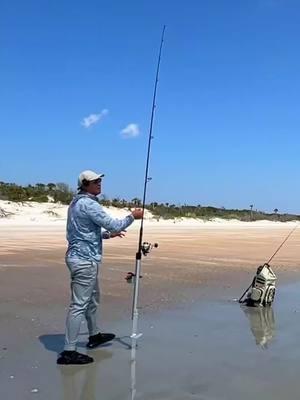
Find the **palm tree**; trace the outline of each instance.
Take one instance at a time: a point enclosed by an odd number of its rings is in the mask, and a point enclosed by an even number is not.
[[[112,206],[116,207],[120,207],[120,198],[118,197],[114,197],[116,198],[113,198],[111,202],[112,204]]]
[[[56,187],[56,184],[52,183],[48,183],[47,186],[47,187],[49,191],[53,191]]]
[[[136,206],[141,206],[142,203],[140,199],[136,198],[134,198],[131,200],[131,204],[132,203]]]
[[[123,208],[127,207],[127,200],[123,199],[122,198],[120,202]]]
[[[250,207],[250,221],[252,221],[253,217],[253,204],[251,204]]]
[[[150,206],[153,210],[158,206],[158,203],[156,202],[152,202],[151,201]]]

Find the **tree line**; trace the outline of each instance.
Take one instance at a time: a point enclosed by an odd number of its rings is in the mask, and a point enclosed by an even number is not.
[[[210,220],[214,218],[228,219],[234,219],[246,221],[269,220],[287,222],[285,221],[300,220],[300,216],[294,214],[280,213],[277,207],[272,213],[268,213],[254,209],[253,203],[246,209],[226,209],[222,207],[202,206],[201,204],[195,205],[178,205],[166,202],[166,203],[151,202],[144,207],[153,213],[154,218],[160,219],[197,218],[206,220]],[[59,202],[63,204],[69,204],[75,193],[66,183],[47,183],[49,184],[38,183],[34,185],[21,186],[14,183],[10,183],[0,182],[0,199],[17,202],[35,201],[38,202]],[[141,207],[142,203],[141,199],[135,198],[128,200],[117,197],[110,199],[104,194],[100,201],[102,205],[123,208]]]
[[[40,202],[49,202],[47,201],[59,202],[63,204],[69,204],[74,194],[73,190],[65,183],[47,183],[49,184],[38,183],[34,185],[21,186],[14,183],[10,183],[0,182],[0,199],[5,200],[19,202],[31,201]]]

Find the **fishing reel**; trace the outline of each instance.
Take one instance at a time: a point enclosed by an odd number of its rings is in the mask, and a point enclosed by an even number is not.
[[[125,279],[128,283],[132,283],[132,282],[136,276],[135,273],[134,273],[130,271],[129,271],[126,276]],[[141,278],[142,278],[142,275],[138,276]]]
[[[147,242],[143,242],[141,246],[141,253],[145,256],[150,253],[150,251],[154,248],[158,248],[158,243],[154,243],[154,244]],[[132,272],[129,271],[126,276],[125,279],[128,283],[132,283],[136,277],[136,274]],[[138,277],[142,278],[142,274]],[[139,254],[138,252],[137,254]],[[140,257],[139,258],[140,260]]]
[[[143,242],[142,247],[141,245],[141,250],[144,256],[145,256],[154,248],[158,248],[158,243],[156,243],[152,244],[148,242]]]

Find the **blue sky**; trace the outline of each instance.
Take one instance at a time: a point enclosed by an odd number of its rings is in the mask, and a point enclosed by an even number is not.
[[[151,154],[150,173],[147,201],[223,206],[227,208],[248,208],[250,204],[261,210],[300,213],[299,158],[299,134],[300,58],[299,54],[300,20],[300,3],[295,0],[253,0],[123,1],[87,1],[2,0],[0,16],[0,88],[0,135],[1,139],[0,180],[22,184],[42,182],[65,182],[75,188],[77,175],[86,168],[106,173],[103,190],[109,197],[142,198],[145,160],[155,71],[162,26],[167,25],[161,68]]]

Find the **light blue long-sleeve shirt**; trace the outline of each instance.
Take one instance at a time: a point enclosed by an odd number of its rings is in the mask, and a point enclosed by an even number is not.
[[[68,247],[66,255],[67,258],[81,259],[101,262],[102,254],[102,238],[109,238],[109,233],[119,232],[127,228],[134,221],[134,217],[130,214],[123,219],[117,219],[113,218],[106,213],[100,204],[96,196],[86,193],[75,195],[68,209],[67,228],[67,235]],[[102,228],[106,229],[103,233]]]

